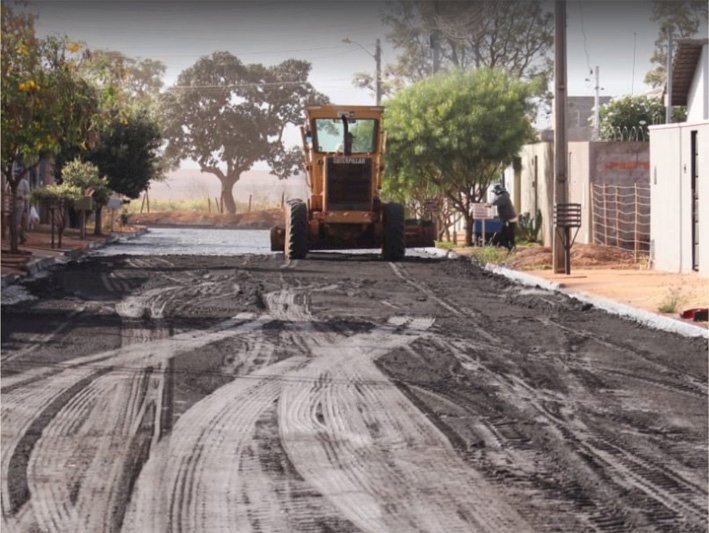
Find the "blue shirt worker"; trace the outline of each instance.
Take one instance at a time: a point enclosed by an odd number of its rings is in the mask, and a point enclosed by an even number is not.
[[[492,190],[495,195],[493,203],[497,208],[498,216],[500,219],[502,227],[500,238],[500,244],[511,251],[516,247],[515,242],[515,233],[517,220],[517,215],[509,194],[505,187],[500,184],[496,184]]]

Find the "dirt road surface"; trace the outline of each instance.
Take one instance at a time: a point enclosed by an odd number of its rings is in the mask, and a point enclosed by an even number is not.
[[[411,258],[393,265],[370,255],[314,254],[312,259],[284,263],[282,255],[227,257],[96,257],[67,265],[24,286],[34,299],[2,307],[2,529],[6,532],[318,531],[643,532],[707,531],[707,341],[655,331],[607,314],[559,294],[517,286],[461,260]]]

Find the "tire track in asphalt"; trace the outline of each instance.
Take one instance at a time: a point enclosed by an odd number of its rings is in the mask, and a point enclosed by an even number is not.
[[[653,501],[648,507],[665,509],[665,514],[661,511],[653,511],[657,516],[653,520],[658,522],[676,519],[681,516],[689,517],[696,521],[704,520],[707,490],[676,472],[671,472],[662,466],[642,458],[638,453],[614,441],[600,436],[585,425],[580,416],[569,416],[548,409],[550,400],[557,401],[552,397],[548,397],[548,392],[526,383],[522,378],[509,374],[504,379],[498,370],[487,369],[484,362],[474,360],[451,341],[444,341],[451,353],[460,360],[462,365],[472,371],[485,373],[487,377],[497,384],[499,397],[506,398],[513,405],[523,402],[526,407],[534,409],[538,422],[553,430],[558,439],[572,444],[580,466],[591,457],[599,464],[604,465],[604,471],[614,483],[616,490],[622,493],[632,488],[637,490]],[[622,517],[606,522],[595,524],[604,531],[625,531],[626,525]],[[515,452],[508,449],[506,453],[516,453],[514,464],[524,464],[524,459]],[[489,421],[491,428],[507,442],[508,438],[498,433],[496,421]],[[681,386],[673,392],[687,393]],[[595,523],[599,521],[590,514],[589,519]]]
[[[85,310],[85,306],[81,306],[67,314],[66,318],[53,330],[48,333],[38,334],[33,335],[26,341],[28,344],[25,348],[5,355],[1,358],[2,363],[6,364],[11,361],[29,354],[41,346],[50,344],[60,333],[73,324],[74,318]]]
[[[33,508],[40,527],[43,531],[112,531],[128,496],[131,471],[124,466],[132,463],[138,435],[145,441],[137,446],[149,445],[154,432],[158,432],[159,411],[163,374],[160,368],[148,368],[127,372],[124,377],[117,377],[115,373],[105,375],[95,380],[60,411],[45,428],[32,454],[28,475],[30,492],[33,496]],[[61,484],[46,473],[56,471],[72,472],[70,479]],[[62,509],[70,512],[60,523],[48,518],[62,515]],[[145,422],[150,433],[143,431]],[[107,427],[106,420],[112,420],[111,426]]]
[[[697,522],[705,519],[706,490],[677,472],[668,472],[661,466],[641,457],[638,452],[612,439],[604,439],[583,424],[579,417],[562,415],[548,410],[547,392],[512,374],[501,375],[499,368],[487,369],[485,362],[470,358],[463,350],[449,343],[451,352],[460,360],[463,367],[473,372],[483,372],[497,384],[501,397],[507,397],[512,404],[522,408],[520,402],[524,402],[526,408],[531,406],[544,423],[562,442],[572,438],[578,466],[583,465],[589,459],[604,467],[604,472],[609,473],[619,495],[633,489],[651,501],[643,509],[646,519],[662,528],[661,524],[669,524],[683,516]],[[541,319],[546,327],[557,328],[566,333],[585,338],[615,351],[619,350],[643,361],[658,369],[665,376],[668,370],[666,366],[643,357],[623,344],[602,339],[588,331],[572,329],[550,319]],[[628,376],[671,392],[706,399],[706,386],[697,381],[674,383],[669,380],[634,375]],[[514,464],[525,464],[526,460],[516,451],[523,451],[524,443],[510,439],[507,420],[485,422],[493,434],[516,447]],[[610,517],[586,514],[587,523],[604,531],[626,531],[629,526],[623,516]],[[411,279],[403,266],[391,264],[395,274],[440,304],[433,293],[424,285]],[[466,342],[473,353],[478,349],[505,351],[503,340],[487,335],[487,347]],[[448,301],[441,305],[458,316],[465,315],[475,318]],[[598,370],[610,374],[623,375],[623,371],[593,366]]]
[[[286,360],[257,369],[221,387],[194,405],[180,417],[169,436],[160,442],[144,467],[124,527],[124,531],[188,531],[251,530],[255,522],[261,531],[288,531],[288,521],[297,502],[291,502],[278,512],[264,505],[272,487],[267,490],[269,474],[249,468],[248,451],[252,443],[257,421],[271,407],[280,395],[281,381],[299,367],[307,364],[307,358],[295,355]],[[283,289],[263,296],[269,313],[262,317],[261,327],[272,320],[294,321],[301,323],[294,335],[315,334],[305,295],[300,292]],[[253,368],[265,348],[273,350],[271,342],[264,338],[261,328],[256,328],[247,336],[241,335],[241,341],[248,340],[233,357],[244,368]]]
[[[311,318],[302,295],[290,290],[283,290],[266,296],[270,316],[280,320],[301,322],[296,334],[310,347],[310,357],[297,356],[254,372],[222,387],[196,404],[180,418],[169,437],[160,443],[143,470],[124,530],[212,531],[232,527],[239,531],[255,529],[265,531],[287,530],[293,510],[300,507],[296,501],[286,505],[280,501],[280,511],[265,507],[263,490],[272,491],[269,473],[244,470],[257,421],[277,400],[280,406],[293,404],[282,389],[296,389],[309,398],[311,386],[327,389],[327,380],[312,368],[319,362],[333,360],[349,359],[361,356],[361,344],[375,343],[382,354],[395,347],[412,342],[431,326],[432,319],[412,320],[409,328],[417,334],[401,334],[410,319],[397,320],[378,335],[363,334],[343,339],[342,334],[318,331],[310,322]],[[364,409],[361,396],[342,393],[349,387],[367,388],[371,380],[392,388],[372,364],[373,375],[360,377],[355,386],[351,382],[357,375],[350,372],[342,373],[336,381],[338,391],[333,400],[323,401],[322,394],[315,394],[305,417],[325,420],[325,413],[318,411],[328,405],[330,421],[339,421],[334,426],[334,436],[325,446],[332,458],[343,458],[340,442],[367,434],[366,425],[359,424],[355,432],[342,422],[345,417],[362,422],[362,417],[353,417],[352,404]],[[410,481],[423,478],[419,504],[429,504],[433,483],[440,487],[440,468],[433,474],[427,473],[430,467],[424,456],[429,448],[410,454],[403,463],[403,471],[410,467],[412,455],[419,459],[418,473],[397,478],[398,470],[389,471],[391,481],[405,488]],[[421,428],[416,424],[401,430],[400,409],[395,409],[396,416],[391,415],[386,421],[369,421],[374,426],[385,423],[400,429],[394,432],[397,443],[407,442],[401,433],[421,435]],[[452,453],[454,465],[447,470],[460,472],[462,464],[444,437],[438,432],[435,446],[443,446]],[[342,511],[355,493],[346,494],[343,502],[329,490],[322,494]],[[390,507],[403,509],[409,495],[404,493],[396,502],[383,502],[379,511],[390,514]],[[421,517],[411,518],[415,505],[408,509],[390,529],[395,531],[402,522],[411,526]],[[301,475],[314,465],[302,466],[289,449],[290,438],[283,437],[283,445]],[[447,506],[451,493],[460,494],[460,480],[456,479],[448,488],[438,506]],[[440,530],[443,516],[450,518],[447,508],[426,523],[429,530]],[[367,397],[374,405],[366,409],[378,412],[392,408],[391,402],[375,401],[376,394]],[[508,527],[504,523],[506,519],[495,516],[486,525],[499,520],[502,524],[493,525],[491,530],[520,529],[518,523]],[[484,512],[468,510],[468,521],[462,520],[461,530],[468,528]],[[430,431],[432,427],[402,395],[397,399],[408,406]],[[377,498],[377,483],[363,479],[363,489]],[[282,414],[283,406],[278,420],[285,436],[290,419]],[[328,515],[324,510],[309,509],[316,521]],[[381,482],[382,472],[365,472]],[[361,527],[361,520],[354,520],[351,512],[345,517]],[[465,506],[471,506],[470,494],[464,494]],[[338,465],[340,473],[347,472],[347,466]],[[240,465],[229,470],[223,465]],[[306,482],[312,483],[312,478],[304,475]],[[419,514],[428,517],[430,509]],[[379,445],[392,444],[385,440]],[[338,416],[337,409],[345,409]]]
[[[423,283],[417,282],[413,278],[403,266],[390,261],[389,265],[396,276],[422,293],[435,302],[440,306],[449,311],[455,316],[460,317],[479,318],[483,315],[469,308],[464,310],[441,298],[432,290]],[[480,327],[476,329],[476,334],[485,339],[493,345],[499,345],[503,344],[500,339],[490,334],[484,328]]]
[[[278,366],[265,370],[262,380],[256,370],[247,379],[240,379],[221,387],[183,414],[173,428],[172,433],[160,442],[145,465],[136,485],[136,490],[124,526],[124,531],[214,531],[229,527],[229,518],[224,515],[231,507],[238,504],[232,491],[225,488],[229,485],[230,471],[237,468],[242,444],[249,440],[249,421],[276,398],[278,385],[273,381],[280,370]],[[240,531],[246,525],[244,512],[230,526]],[[280,367],[291,365],[295,362],[289,360]]]
[[[592,342],[609,349],[621,352],[627,357],[640,360],[646,365],[653,367],[659,375],[676,374],[676,369],[666,363],[659,362],[645,357],[622,342],[616,342],[599,337],[597,333],[577,327],[571,328],[548,318],[537,319],[546,327],[554,327],[566,332],[571,335],[578,336],[587,341]],[[705,399],[709,391],[705,375],[694,376],[690,375],[682,376],[687,382],[670,383],[666,380],[637,375],[596,365],[594,369],[617,374],[644,381],[651,385],[675,392],[697,396]]]
[[[499,499],[484,479],[461,460],[446,437],[378,370],[372,361],[388,352],[412,343],[430,328],[433,319],[413,319],[401,318],[370,332],[353,335],[333,345],[313,348],[314,361],[294,374],[297,379],[284,383],[279,420],[284,448],[298,472],[337,506],[350,521],[365,531],[467,531],[478,528],[488,531],[526,531],[528,527],[515,511]]]
[[[160,367],[171,357],[241,334],[261,325],[260,319],[252,320],[252,315],[239,315],[205,331],[187,332],[168,338],[130,346],[70,361],[66,369],[47,377],[41,377],[22,387],[3,395],[1,414],[3,433],[2,462],[3,471],[2,488],[2,502],[3,524],[11,530],[22,530],[13,518],[19,507],[26,502],[29,495],[22,497],[20,503],[10,492],[7,473],[14,457],[36,452],[33,450],[16,450],[33,421],[40,417],[46,406],[80,383],[95,376],[108,366],[115,366],[118,370],[112,372],[106,384],[124,379],[124,375],[133,371],[142,372],[147,366]],[[61,477],[49,471],[42,474],[48,476],[47,482],[62,483]],[[34,457],[35,465],[52,464],[52,459],[40,460]],[[128,400],[119,397],[112,399],[118,404]],[[42,426],[35,431],[42,432],[49,420],[45,420]],[[91,365],[96,361],[100,361],[100,366]],[[100,514],[100,510],[94,508],[93,513]],[[35,475],[39,476],[39,472],[35,469]]]

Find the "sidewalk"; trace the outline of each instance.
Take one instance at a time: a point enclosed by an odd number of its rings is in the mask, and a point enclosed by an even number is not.
[[[53,249],[50,229],[46,226],[41,226],[34,230],[26,232],[27,239],[26,243],[19,246],[18,252],[10,253],[9,235],[2,239],[1,264],[2,289],[26,275],[33,275],[59,260],[65,258],[74,259],[79,257],[88,250],[98,247],[122,237],[129,237],[144,231],[142,227],[128,226],[120,228],[116,231],[98,236],[93,235],[93,231],[86,233],[86,238],[81,240],[79,230],[75,229],[66,229],[62,237],[62,247],[58,248],[58,238],[55,233],[54,240],[55,247]]]
[[[571,275],[557,274],[550,269],[514,270],[508,267],[498,267],[488,264],[488,269],[527,284],[537,284],[551,290],[558,290],[615,313],[623,315],[630,315],[642,322],[659,324],[663,321],[673,321],[680,324],[679,329],[690,331],[696,328],[702,336],[709,337],[709,323],[705,321],[697,321],[681,318],[681,312],[689,309],[709,307],[709,278],[695,273],[672,273],[637,267],[611,268],[604,267],[584,268],[572,268]],[[472,253],[469,248],[459,248],[454,250],[459,255],[468,256]],[[663,306],[671,307],[674,302],[674,312],[660,312]]]

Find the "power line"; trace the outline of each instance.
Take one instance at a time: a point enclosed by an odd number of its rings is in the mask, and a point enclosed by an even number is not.
[[[281,86],[294,86],[312,84],[312,81],[277,81],[275,82],[269,82],[247,83],[239,84],[217,85],[174,85],[166,88],[169,90],[172,89],[183,89],[188,90],[192,89],[196,90],[203,89],[228,89],[247,88],[258,87]],[[317,85],[326,85],[335,83],[348,82],[352,80],[343,78],[341,79],[337,79],[329,80],[324,83],[320,83]]]
[[[583,39],[583,46],[587,64],[587,67],[589,74],[593,74],[593,70],[590,63],[590,58],[587,46],[587,36],[585,31],[583,13],[583,5],[580,1],[579,4],[580,26]]]
[[[636,55],[637,33],[638,32],[634,32],[633,34],[634,38],[633,55],[632,69],[631,84],[631,96],[635,95],[634,94],[634,81],[635,73]]]

